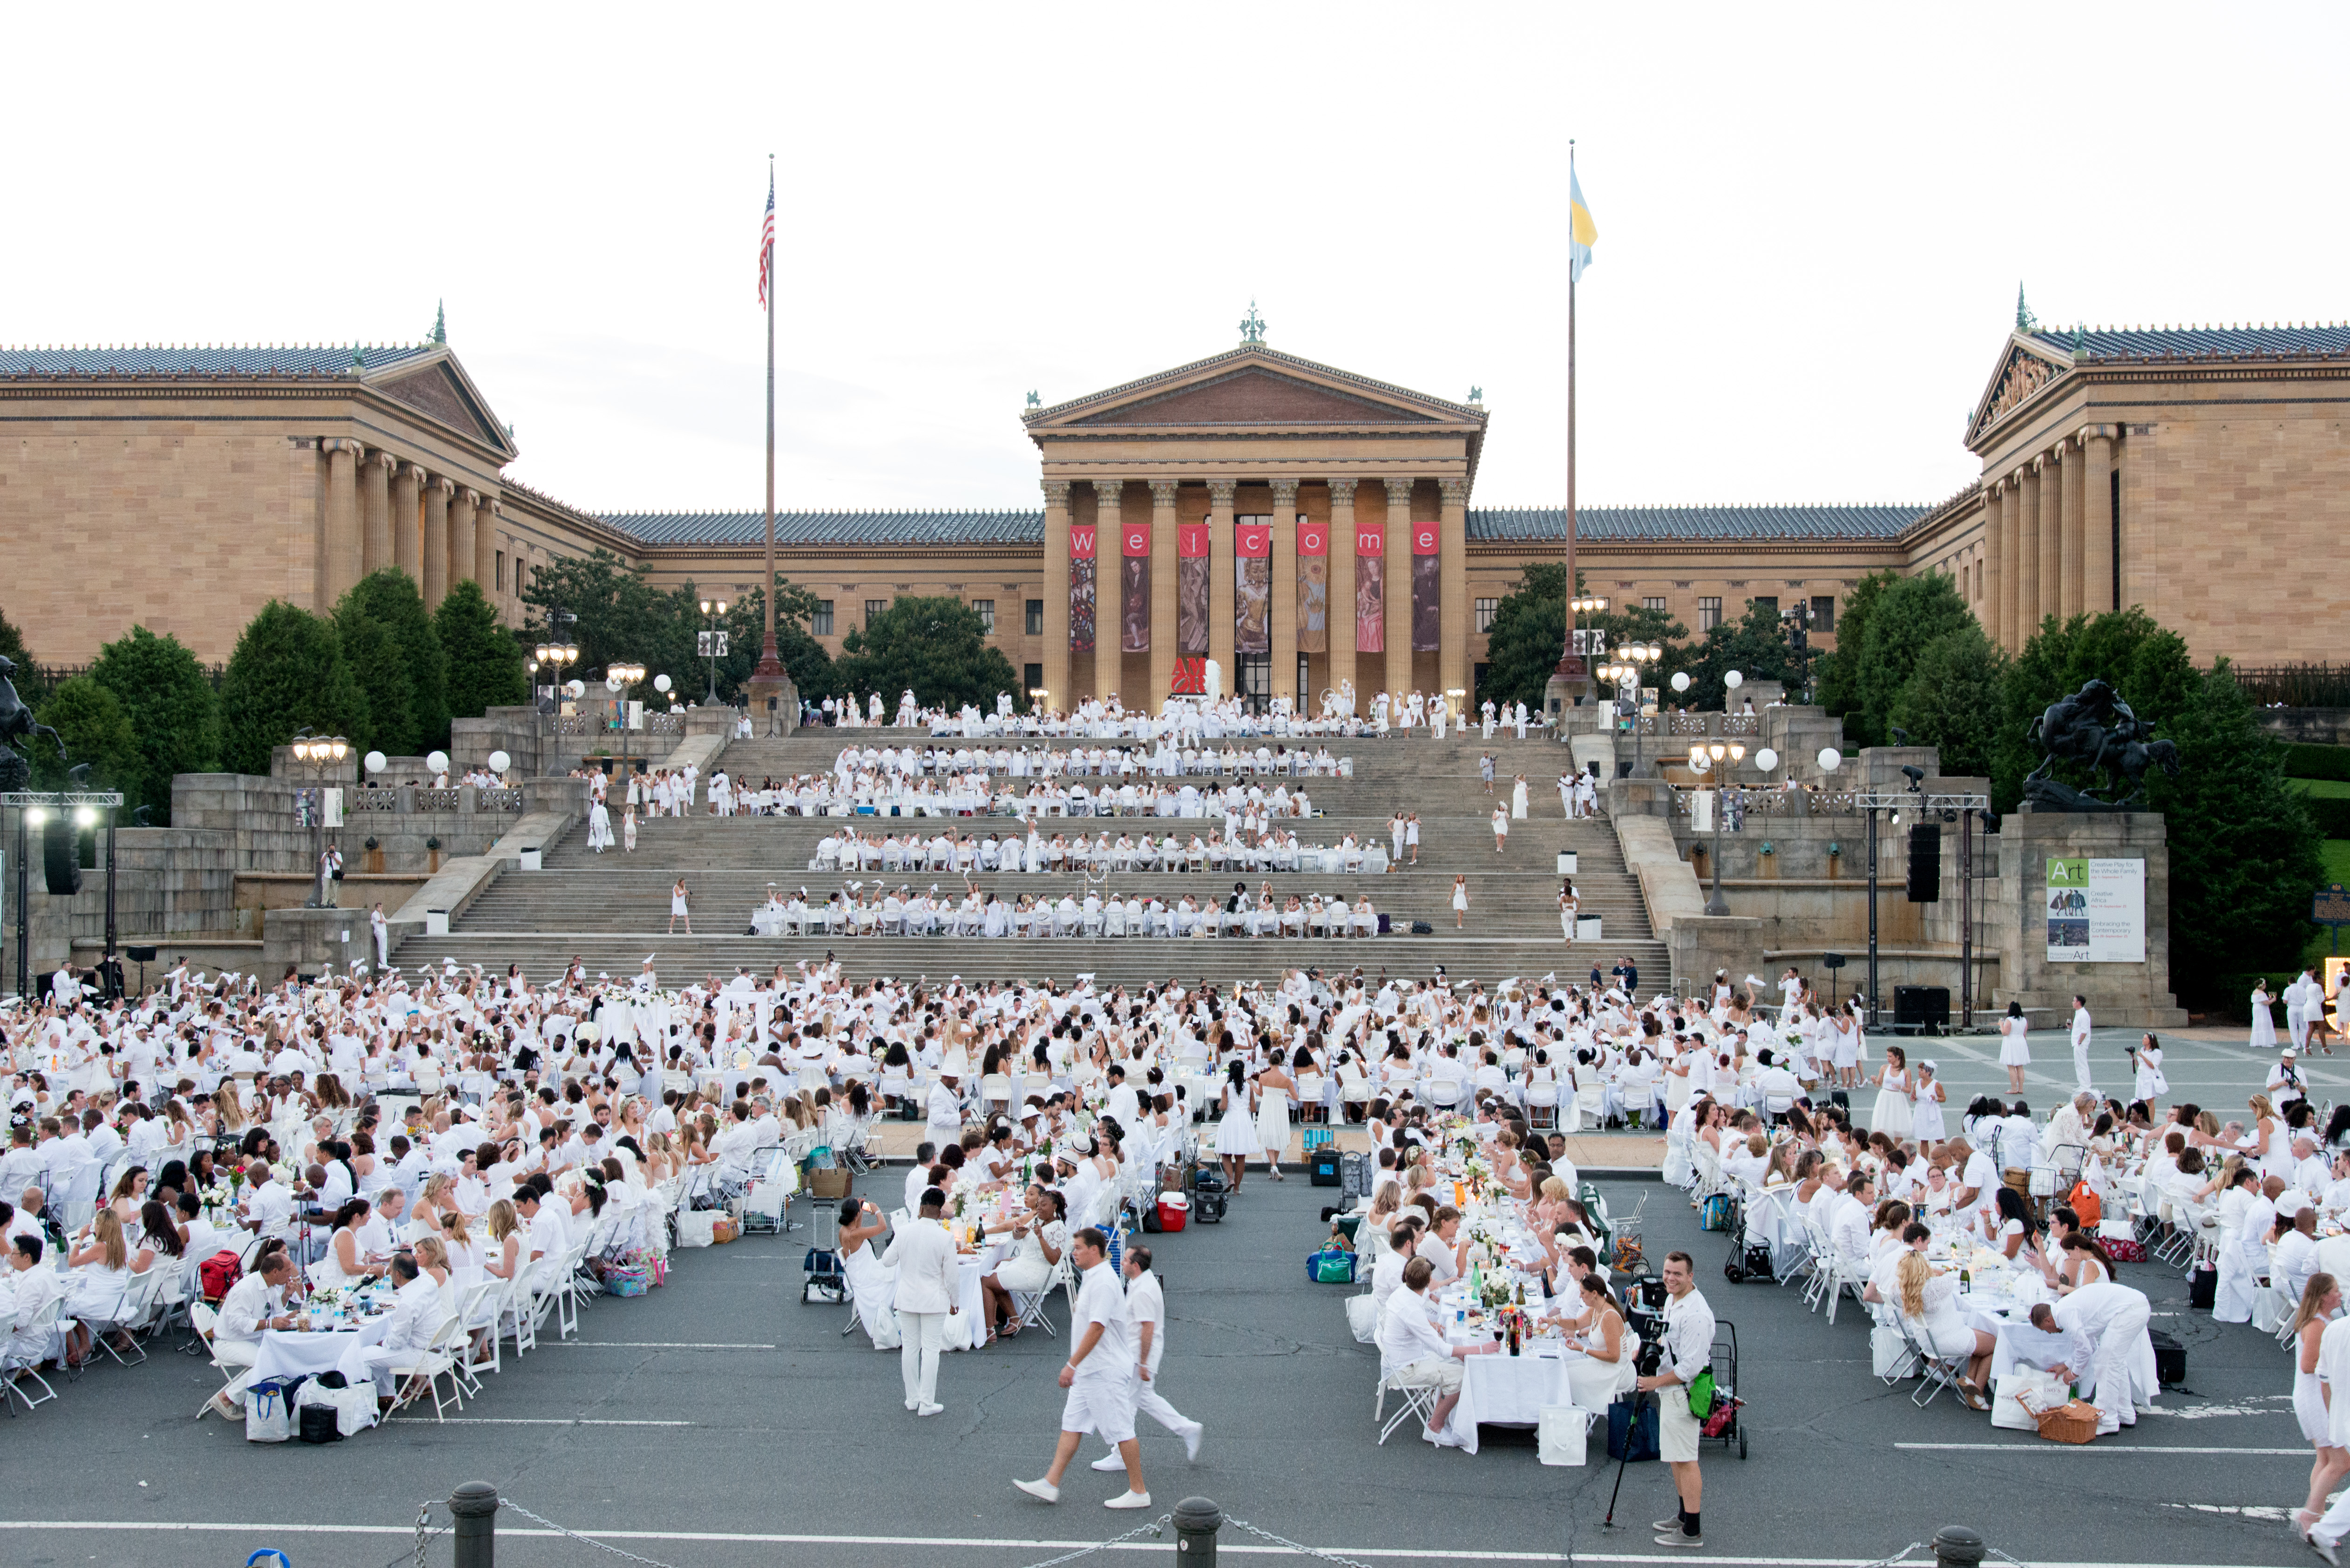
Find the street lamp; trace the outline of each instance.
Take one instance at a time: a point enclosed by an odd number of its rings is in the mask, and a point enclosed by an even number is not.
[[[556,640],[538,644],[534,649],[529,668],[536,687],[538,671],[543,669],[550,672],[551,678],[546,684],[549,687],[559,689],[565,682],[564,670],[579,659],[579,650],[577,646]]]
[[[1711,742],[1692,746],[1691,768],[1702,772],[1711,767],[1719,770],[1715,789],[1718,797],[1713,814],[1713,838],[1711,855],[1711,894],[1704,912],[1710,916],[1726,916],[1731,912],[1722,895],[1721,886],[1721,839],[1723,818],[1726,815],[1729,770],[1718,768],[1726,755],[1732,766],[1744,757],[1745,748],[1742,742]]]
[[[644,665],[626,662],[608,663],[605,686],[615,701],[613,727],[619,736],[620,763],[625,773],[629,761],[627,736],[627,701],[624,694],[628,689],[642,681],[647,672]]]
[[[698,653],[709,661],[710,676],[708,703],[716,706],[715,665],[717,659],[728,654],[728,633],[718,626],[729,607],[724,599],[702,599],[699,606],[705,618],[705,628],[698,636]]]
[[[1638,696],[1645,668],[1661,659],[1662,649],[1657,644],[1629,643],[1617,647],[1615,655],[1617,663],[1613,666],[1619,689],[1629,695],[1635,739],[1635,753],[1631,776],[1642,777],[1642,741]]]
[[[323,777],[327,769],[342,762],[349,753],[349,742],[342,736],[319,737],[312,735],[307,727],[296,734],[290,746],[295,757],[309,770],[313,778],[320,781],[318,802],[313,815],[314,889],[306,908],[317,909],[334,908],[326,871],[324,836],[325,812]]]

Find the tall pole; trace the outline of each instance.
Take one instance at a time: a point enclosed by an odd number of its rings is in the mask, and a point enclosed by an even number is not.
[[[29,966],[28,907],[29,893],[27,809],[20,805],[17,808],[17,822],[16,882],[16,917],[17,994],[30,1003],[33,1000]]]
[[[1564,660],[1573,656],[1576,618],[1575,606],[1577,590],[1575,551],[1577,523],[1575,471],[1576,465],[1576,269],[1573,264],[1574,219],[1571,201],[1569,219],[1570,240],[1567,372],[1568,388],[1565,507],[1565,639],[1562,652],[1562,672],[1567,668]],[[1570,140],[1570,192],[1574,189],[1574,140]]]
[[[1973,1001],[1972,827],[1974,824],[1973,808],[1967,808],[1960,814],[1960,835],[1958,857],[1961,929],[1960,1029],[1970,1029]]]
[[[763,597],[764,607],[763,647],[754,679],[778,680],[782,674],[775,632],[775,420],[776,280],[772,240],[764,241],[763,260],[767,329],[764,569]],[[773,207],[775,181],[774,157],[771,153],[771,212]]]
[[[1875,1023],[1878,1011],[1878,844],[1877,806],[1867,807],[1867,908],[1868,928],[1868,972],[1866,1022]]]

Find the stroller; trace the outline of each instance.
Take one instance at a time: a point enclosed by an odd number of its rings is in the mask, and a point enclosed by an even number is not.
[[[1770,1242],[1750,1226],[1751,1210],[1742,1192],[1730,1195],[1729,1254],[1724,1266],[1725,1276],[1731,1282],[1770,1282],[1776,1277]]]
[[[1646,1257],[1642,1231],[1642,1214],[1647,1200],[1645,1193],[1628,1215],[1608,1220],[1612,1249],[1609,1261],[1611,1269],[1625,1280],[1634,1280],[1654,1273],[1653,1267]]]
[[[1710,1356],[1716,1382],[1713,1412],[1700,1423],[1700,1440],[1721,1440],[1726,1448],[1734,1448],[1742,1461],[1747,1457],[1747,1439],[1738,1415],[1744,1403],[1734,1393],[1740,1385],[1737,1341],[1734,1324],[1719,1321]]]

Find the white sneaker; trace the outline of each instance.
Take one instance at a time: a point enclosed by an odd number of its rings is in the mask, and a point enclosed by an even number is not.
[[[1040,1479],[1034,1480],[1014,1480],[1014,1484],[1017,1489],[1041,1501],[1050,1504],[1057,1501],[1060,1488],[1046,1480]]]
[[[1118,1453],[1113,1451],[1092,1462],[1090,1468],[1096,1471],[1107,1472],[1123,1472],[1125,1466],[1123,1459]]]
[[[1115,1510],[1136,1510],[1149,1508],[1151,1502],[1150,1495],[1146,1491],[1139,1492],[1130,1490],[1105,1502],[1105,1508]]]
[[[926,1417],[941,1414],[944,1407],[941,1404],[929,1403],[919,1406],[916,1412],[918,1417]]]
[[[1197,1464],[1204,1430],[1204,1424],[1194,1422],[1184,1435],[1188,1461]]]
[[[910,1412],[918,1410],[918,1401],[912,1398],[908,1398],[904,1403],[904,1408]]]

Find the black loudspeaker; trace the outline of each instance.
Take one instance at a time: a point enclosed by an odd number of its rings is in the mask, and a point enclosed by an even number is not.
[[[78,892],[81,886],[78,832],[67,815],[52,815],[43,826],[43,850],[46,889],[50,896],[70,896]]]
[[[1909,985],[1895,986],[1894,1026],[1897,1030],[1913,1027],[1947,1033],[1950,1023],[1950,993],[1947,987]]]
[[[1931,903],[1939,901],[1940,843],[1940,824],[1928,823],[1912,826],[1909,831],[1909,847],[1907,883],[1907,900],[1913,903]]]

